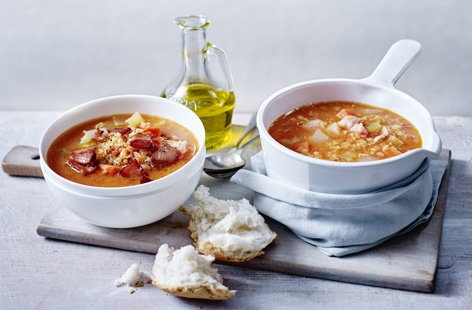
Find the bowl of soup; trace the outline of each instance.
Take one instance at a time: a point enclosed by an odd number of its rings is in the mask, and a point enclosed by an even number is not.
[[[292,85],[276,92],[266,99],[258,110],[257,125],[260,133],[265,165],[268,176],[298,187],[318,192],[351,194],[371,192],[399,181],[409,176],[426,160],[438,156],[441,150],[441,141],[435,129],[431,115],[420,102],[394,87],[395,82],[416,56],[420,49],[419,43],[411,40],[401,40],[392,46],[372,75],[363,79],[328,79],[308,81]]]
[[[98,99],[78,106],[66,112],[51,123],[43,134],[39,147],[41,168],[48,186],[59,203],[89,222],[103,227],[124,228],[141,226],[155,222],[171,214],[183,203],[187,200],[197,185],[201,175],[205,153],[205,134],[203,125],[197,116],[186,107],[160,97],[137,95],[125,95]]]

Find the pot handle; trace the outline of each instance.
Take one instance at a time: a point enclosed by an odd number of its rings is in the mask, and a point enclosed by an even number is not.
[[[389,87],[393,87],[397,81],[415,59],[421,48],[421,44],[415,40],[404,39],[396,42],[392,45],[376,68],[371,75],[363,80]]]

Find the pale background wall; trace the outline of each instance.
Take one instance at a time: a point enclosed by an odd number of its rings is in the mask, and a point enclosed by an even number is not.
[[[433,114],[453,114],[472,115],[472,1],[352,0],[323,1],[307,0],[276,1],[272,0],[205,1],[189,0],[105,0],[40,0],[34,1],[0,0],[0,110],[64,110],[87,100],[117,94],[134,93],[159,94],[164,86],[175,76],[180,64],[180,37],[172,18],[183,15],[200,14],[208,16],[213,23],[208,32],[209,39],[224,49],[228,55],[234,78],[237,97],[237,111],[243,112],[253,111],[272,92],[287,85],[304,80],[328,77],[364,77],[370,73],[393,42],[404,37],[419,40],[423,46],[422,54],[396,86],[422,101]]]

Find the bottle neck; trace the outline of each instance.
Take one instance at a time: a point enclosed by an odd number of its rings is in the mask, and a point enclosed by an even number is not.
[[[204,51],[207,45],[205,29],[199,29],[197,30],[186,30],[182,31],[182,45],[182,55],[183,59],[184,73],[186,78],[189,83],[196,83],[198,82],[203,83],[207,81],[207,76],[206,71],[204,65]]]

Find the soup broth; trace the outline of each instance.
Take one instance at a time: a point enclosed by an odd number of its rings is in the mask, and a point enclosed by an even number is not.
[[[118,114],[98,118],[87,121],[71,128],[54,140],[47,153],[47,163],[52,170],[67,179],[80,184],[103,187],[117,187],[134,185],[144,183],[161,178],[177,170],[188,162],[196,152],[198,144],[196,139],[190,131],[183,126],[165,118],[149,115],[136,113],[132,114]]]
[[[415,127],[405,118],[389,110],[357,102],[343,101],[331,101],[305,105],[292,110],[276,119],[269,128],[269,134],[277,141],[286,147],[301,154],[315,158],[334,161],[350,162],[371,161],[392,157],[422,146],[421,136]]]

